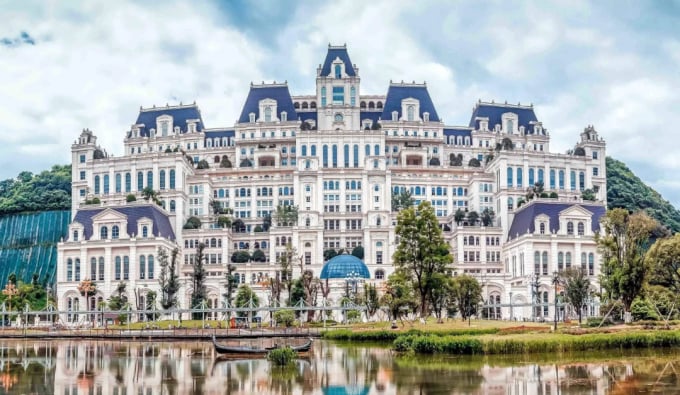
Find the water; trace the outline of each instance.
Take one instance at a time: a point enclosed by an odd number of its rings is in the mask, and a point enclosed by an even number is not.
[[[166,394],[307,394],[341,395],[396,394],[530,394],[629,394],[634,393],[665,394],[680,393],[680,351],[664,350],[571,355],[559,358],[549,355],[514,357],[412,357],[395,356],[389,349],[377,346],[356,346],[318,341],[308,359],[299,360],[290,368],[274,368],[265,360],[216,361],[210,343],[144,343],[69,341],[0,341],[0,394],[129,395]]]

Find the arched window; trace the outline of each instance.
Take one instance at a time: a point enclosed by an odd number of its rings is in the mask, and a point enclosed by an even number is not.
[[[119,226],[117,225],[113,225],[111,229],[111,233],[112,239],[118,239],[119,237]]]
[[[154,259],[153,255],[148,255],[147,260],[147,278],[150,279],[154,279]]]
[[[350,149],[348,144],[345,144],[343,148],[344,163],[344,167],[349,167],[350,165]]]
[[[128,171],[128,173],[125,173],[125,192],[128,193],[131,191],[131,175]]]
[[[381,226],[381,217],[379,216],[377,217],[376,218],[376,226],[379,226],[377,227]]]
[[[468,245],[472,245],[470,246],[474,245],[474,236],[469,236],[468,239]]]
[[[410,104],[407,108],[407,120],[410,121],[414,121],[415,117],[415,106],[411,105]]]
[[[95,175],[94,180],[94,194],[99,194],[100,192],[100,177],[99,175]]]
[[[137,190],[140,191],[143,189],[144,189],[144,173],[140,171],[138,171],[137,174]]]
[[[565,179],[564,181],[565,174],[564,170],[559,170],[559,189],[563,190],[565,185]]]
[[[308,217],[306,217],[305,221],[305,225],[306,227],[310,227],[311,225],[311,219]]]
[[[375,279],[378,280],[383,280],[384,278],[385,272],[382,270],[376,270],[375,275]]]
[[[379,156],[380,154],[380,145],[376,144],[375,146],[374,144],[374,154],[375,156]]]
[[[80,281],[80,260],[79,258],[75,258],[74,280],[75,282]]]
[[[71,258],[68,258],[67,261],[66,271],[66,275],[67,281],[73,281],[73,262]]]
[[[585,179],[584,172],[579,172],[579,188],[582,192],[585,188]]]
[[[370,146],[371,145],[367,144],[365,146],[365,157],[369,157],[370,155]]]
[[[175,170],[173,169],[171,169],[169,173],[169,188],[171,189],[175,189]]]
[[[129,258],[128,256],[124,256],[123,259],[123,280],[129,280]]]
[[[515,133],[514,132],[514,123],[512,119],[508,119],[506,123],[506,133],[511,134]]]
[[[146,257],[142,255],[139,258],[139,279],[145,279],[146,271]]]
[[[585,273],[586,273],[587,267],[587,255],[584,251],[582,254],[581,252],[581,270]]]
[[[539,225],[539,233],[541,234],[545,234],[546,228],[544,221],[543,223],[542,221]]]
[[[115,262],[114,269],[115,270],[114,275],[115,280],[121,280],[121,258],[120,256],[116,256],[115,258]]]
[[[301,148],[301,156],[307,156],[307,147],[306,145],[302,145]]]
[[[594,255],[593,253],[589,253],[588,256],[588,274],[590,275],[594,275]]]
[[[571,171],[570,174],[570,187],[571,191],[575,191],[576,189],[576,173],[575,171]]]
[[[534,273],[536,274],[540,274],[540,263],[541,265],[540,256],[540,252],[536,251],[534,254]]]
[[[332,147],[332,165],[335,169],[337,167],[338,163],[338,148],[336,144],[333,144]]]
[[[342,77],[341,70],[341,65],[337,64],[334,67],[335,74],[335,78],[338,79],[340,79]]]
[[[327,93],[326,87],[322,87],[321,90],[321,106],[326,106],[327,102],[327,97],[326,99]]]
[[[585,227],[583,222],[579,222],[577,226],[577,231],[579,236],[583,236],[584,235],[584,231]]]
[[[566,252],[565,255],[565,269],[568,270],[571,268],[571,252]]]
[[[142,227],[142,238],[147,238],[148,236],[148,227],[149,226],[145,225],[143,226]]]
[[[535,170],[532,168],[531,167],[528,171],[528,185],[529,187],[533,187],[535,184]]]
[[[105,280],[105,270],[104,257],[99,257],[98,264],[98,280],[101,281]]]
[[[563,264],[564,265],[563,259],[564,261],[564,256],[562,252],[559,252],[558,255],[558,271],[560,271],[560,272],[564,270]]]
[[[147,174],[147,187],[154,189],[153,178],[153,173],[152,171],[148,171]]]
[[[166,171],[164,170],[160,170],[159,175],[159,187],[162,191],[163,190],[166,188],[166,179],[165,181],[166,175]],[[218,158],[219,160],[219,157]]]
[[[569,235],[573,235],[574,233],[574,227],[573,222],[567,222],[567,234]]]
[[[359,147],[356,143],[354,146],[353,144],[353,165],[355,168],[359,167]]]
[[[542,273],[543,275],[547,275],[548,273],[548,253],[544,251],[542,254]]]
[[[328,154],[329,156],[328,149],[328,145],[323,145],[322,149],[323,163],[323,167],[328,167]]]
[[[73,241],[78,241],[79,237],[79,233],[78,230],[74,230],[73,233]]]
[[[271,122],[272,120],[272,108],[268,106],[264,108],[264,121],[267,122]]]
[[[523,185],[523,169],[518,167],[516,170],[517,183],[517,187],[520,187],[520,189]]]
[[[109,175],[107,174],[106,173],[103,177],[103,193],[105,194],[109,194],[110,189],[109,188]]]
[[[176,204],[175,200],[170,200],[170,212],[173,213],[176,211]]]
[[[116,173],[115,176],[115,193],[121,193],[122,191],[122,177],[120,173]]]
[[[554,169],[551,169],[550,172],[550,189],[555,189],[556,183],[556,174]]]
[[[103,240],[108,238],[108,228],[105,226],[104,226],[100,228],[100,239],[102,239]]]
[[[512,187],[513,185],[513,169],[510,167],[508,167],[507,170],[507,185],[508,187]]]
[[[509,209],[513,209],[514,205],[514,201],[512,197],[509,197],[507,203],[507,208]]]
[[[317,156],[317,152],[316,145],[311,145],[311,156]]]
[[[544,170],[542,169],[538,169],[538,182],[543,183],[544,181]]]

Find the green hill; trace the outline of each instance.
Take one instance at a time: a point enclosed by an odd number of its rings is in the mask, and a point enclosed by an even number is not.
[[[643,210],[651,216],[670,229],[673,233],[680,232],[680,212],[670,202],[666,200],[656,191],[647,185],[638,177],[622,162],[607,156],[606,160],[607,182],[607,192],[608,208],[624,208],[630,211],[634,211]]]

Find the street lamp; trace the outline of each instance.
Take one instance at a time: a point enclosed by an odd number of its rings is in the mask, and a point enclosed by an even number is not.
[[[560,282],[559,273],[556,271],[553,272],[553,277],[552,282],[554,286],[554,310],[555,308],[554,317],[554,331],[558,330],[557,329],[558,312],[557,301],[557,286]]]

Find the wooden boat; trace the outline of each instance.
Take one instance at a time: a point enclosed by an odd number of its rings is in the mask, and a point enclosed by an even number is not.
[[[266,355],[270,351],[278,348],[285,347],[285,346],[276,345],[272,347],[259,348],[253,347],[244,347],[226,346],[218,343],[213,335],[212,340],[216,352],[220,354],[247,355]],[[301,353],[309,352],[313,343],[313,339],[310,338],[307,342],[299,346],[290,347],[296,352]]]

